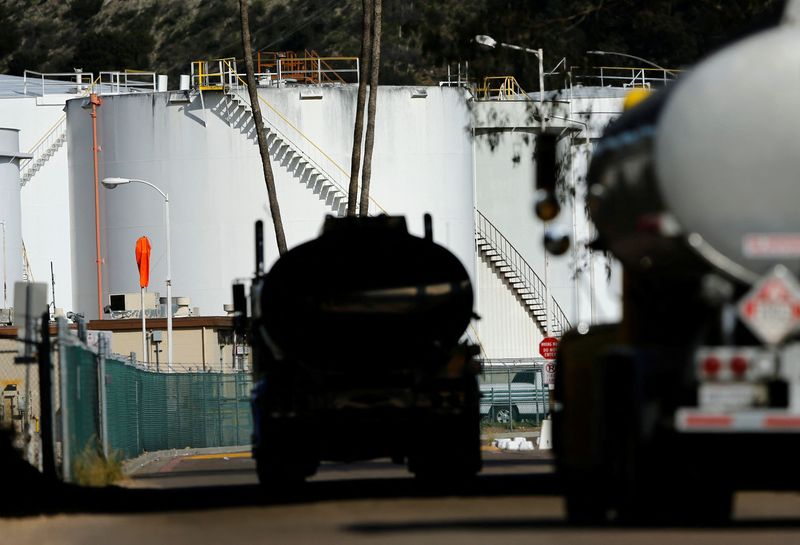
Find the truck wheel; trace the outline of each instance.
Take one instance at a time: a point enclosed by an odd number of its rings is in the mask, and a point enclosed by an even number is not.
[[[274,453],[265,453],[263,448],[255,455],[256,469],[260,485],[269,491],[284,491],[288,488],[300,485],[310,476],[316,472],[318,462],[300,457],[292,458],[289,453],[285,456]]]
[[[512,421],[519,421],[519,412],[516,406],[512,406],[509,410],[509,406],[493,406],[490,411],[490,418],[492,423],[505,425],[510,423]]]
[[[427,485],[462,485],[470,481],[481,468],[480,432],[479,420],[476,415],[460,419],[456,422],[445,420],[426,428],[424,432],[419,434],[413,450],[408,457],[408,467],[418,480]]]
[[[260,484],[270,491],[286,491],[303,483],[305,479],[315,473],[319,464],[319,457],[312,445],[305,445],[303,450],[299,452],[289,445],[298,445],[302,443],[299,439],[294,440],[298,433],[292,429],[298,427],[297,423],[284,423],[270,421],[262,423],[261,444],[252,451],[256,464],[256,469]]]

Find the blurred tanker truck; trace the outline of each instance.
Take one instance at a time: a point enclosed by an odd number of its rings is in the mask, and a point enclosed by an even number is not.
[[[622,323],[572,331],[563,338],[558,358],[554,418],[554,445],[570,518],[575,521],[630,520],[721,520],[730,516],[735,489],[800,488],[800,282],[800,103],[796,92],[800,87],[800,2],[789,2],[781,25],[723,49],[680,78],[675,84],[631,109],[610,126],[596,148],[589,171],[589,209],[599,234],[596,247],[612,252],[624,266]]]
[[[481,468],[478,375],[475,346],[460,341],[473,315],[473,290],[466,270],[452,252],[433,242],[430,216],[426,216],[426,237],[410,236],[403,217],[375,217],[326,219],[321,236],[286,253],[264,275],[261,227],[257,227],[257,273],[251,284],[249,320],[243,285],[233,286],[240,329],[247,328],[253,351],[254,456],[260,481],[265,484],[292,484],[314,474],[322,460],[351,461],[387,457],[404,464],[419,478],[435,481],[459,481],[474,475]]]

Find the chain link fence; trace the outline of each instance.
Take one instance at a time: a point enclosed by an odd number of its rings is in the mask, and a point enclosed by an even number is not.
[[[506,359],[486,360],[482,362],[483,371],[479,380],[481,393],[480,412],[484,428],[500,431],[538,427],[543,419],[549,414],[549,389],[545,381],[544,367],[546,360],[538,359]]]
[[[38,369],[36,365],[20,364],[14,362],[20,351],[21,343],[14,338],[0,338],[0,427],[11,431],[15,448],[21,451],[31,465],[41,468],[41,453],[39,383]]]
[[[144,369],[107,354],[106,339],[100,338],[96,349],[88,346],[59,326],[60,367],[60,392],[62,400],[58,417],[62,426],[62,466],[65,480],[70,480],[73,466],[85,453],[95,451],[122,459],[133,458],[145,452],[172,449],[233,446],[251,444],[252,420],[249,402],[252,378],[246,373],[193,372],[164,373]]]

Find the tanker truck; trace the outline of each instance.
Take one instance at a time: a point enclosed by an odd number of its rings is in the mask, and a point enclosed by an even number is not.
[[[634,107],[609,126],[594,152],[588,175],[589,211],[599,233],[594,246],[612,253],[623,265],[623,317],[620,323],[579,329],[564,335],[558,356],[553,427],[558,472],[564,486],[568,516],[572,521],[708,521],[728,519],[735,490],[800,488],[800,261],[800,59],[800,2],[788,2],[782,24],[724,48],[682,76],[676,83]]]
[[[257,226],[257,272],[251,283],[249,318],[243,284],[233,286],[238,328],[247,330],[252,345],[254,384],[252,403],[254,418],[253,453],[261,483],[270,486],[296,485],[315,473],[321,461],[353,461],[387,457],[398,463],[407,463],[410,471],[426,482],[460,482],[478,473],[481,465],[477,351],[474,345],[460,341],[473,316],[473,292],[468,273],[455,255],[433,241],[430,215],[425,217],[425,237],[409,235],[404,217],[326,218],[321,236],[296,247],[279,258],[268,273],[264,274],[261,226]]]

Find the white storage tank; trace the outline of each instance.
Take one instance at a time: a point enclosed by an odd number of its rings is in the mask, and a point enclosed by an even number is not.
[[[23,280],[23,253],[21,231],[20,178],[20,160],[30,158],[29,154],[19,153],[19,130],[15,128],[0,128],[0,260],[0,280],[2,284],[0,288],[0,308],[10,308],[13,304],[13,291],[14,283]]]
[[[189,94],[181,91],[161,93],[104,96],[98,111],[99,177],[137,178],[148,181],[170,195],[173,293],[189,295],[202,314],[218,314],[231,299],[230,286],[233,279],[251,277],[254,269],[253,222],[264,219],[267,261],[278,258],[261,167],[246,90],[241,89],[238,97],[219,91]],[[463,89],[427,87],[422,94],[417,87],[380,87],[371,189],[371,213],[405,214],[411,233],[424,235],[423,214],[429,211],[434,217],[434,239],[455,253],[475,279],[472,146],[469,133],[470,115]],[[348,182],[357,86],[335,86],[259,88],[270,138],[271,158],[287,241],[290,247],[317,236],[326,214],[340,213]],[[150,290],[165,293],[166,254],[163,196],[151,188],[133,183],[111,190],[100,187],[102,254],[104,261],[104,294],[136,291],[138,278],[134,255],[135,240],[145,234],[152,242]],[[96,301],[94,192],[90,117],[82,109],[83,99],[67,102],[73,254],[73,283],[77,309],[94,318]],[[319,270],[319,282],[326,282],[325,270]]]

